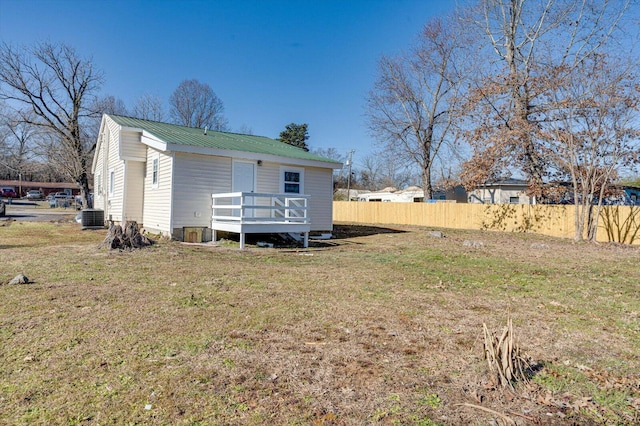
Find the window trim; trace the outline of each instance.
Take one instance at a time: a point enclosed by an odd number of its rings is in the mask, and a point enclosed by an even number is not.
[[[301,195],[305,194],[304,189],[304,168],[297,167],[293,167],[281,166],[280,169],[280,193],[287,194],[297,194]],[[299,184],[299,192],[296,193],[292,192],[286,192],[285,190],[287,181],[285,181],[285,173],[290,172],[298,173],[300,177],[299,182],[291,182]]]
[[[97,191],[96,190],[97,195],[102,195],[103,191],[103,185],[101,173],[97,173],[95,177],[95,184]]]
[[[156,154],[152,156],[151,167],[151,185],[152,189],[157,189],[159,186],[159,171],[160,167],[159,160],[159,154],[156,153]]]
[[[115,191],[115,172],[112,168],[109,172],[109,195],[113,195]]]

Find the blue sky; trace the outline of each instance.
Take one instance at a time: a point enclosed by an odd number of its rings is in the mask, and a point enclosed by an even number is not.
[[[373,140],[367,131],[363,110],[366,94],[372,88],[376,73],[376,64],[382,54],[392,55],[408,48],[430,16],[446,14],[455,6],[454,0],[263,0],[161,1],[83,0],[0,0],[0,40],[16,45],[31,44],[39,41],[64,42],[74,47],[83,56],[90,57],[105,74],[104,95],[112,95],[123,100],[129,108],[142,94],[156,94],[166,101],[182,80],[194,78],[210,85],[223,102],[231,130],[236,131],[247,126],[255,134],[276,138],[288,123],[309,123],[310,148],[335,148],[344,154],[355,148],[355,165],[373,150]]]

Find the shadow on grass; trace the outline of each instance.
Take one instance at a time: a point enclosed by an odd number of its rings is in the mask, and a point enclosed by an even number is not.
[[[406,231],[378,226],[364,225],[335,225],[332,234],[332,239],[342,239],[360,237],[382,234],[386,234],[405,233]]]
[[[30,219],[38,217],[36,215],[28,214],[15,214],[7,213],[5,217],[6,219],[10,219],[17,220],[22,218],[23,219]]]
[[[325,248],[337,246],[337,240],[341,240],[374,235],[383,234],[405,233],[406,231],[377,226],[363,225],[334,225],[331,238],[327,240],[310,238],[309,243],[309,247],[316,248]],[[272,243],[274,248],[285,248],[298,249],[302,247],[301,241],[296,241],[287,237],[285,233],[279,234],[252,234],[246,234],[246,244],[250,245],[256,245],[259,243]],[[235,242],[239,242],[239,234],[220,232],[218,234],[220,238]],[[352,244],[358,244],[353,241]]]
[[[38,207],[37,203],[33,201],[23,200],[15,200],[15,199],[10,202],[6,201],[5,202],[6,205],[29,206]]]

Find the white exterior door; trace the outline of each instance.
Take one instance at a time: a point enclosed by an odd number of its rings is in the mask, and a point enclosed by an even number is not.
[[[251,162],[238,161],[234,161],[232,165],[233,170],[232,173],[232,192],[255,192],[255,163]],[[253,217],[254,213],[253,209],[245,209],[245,217]],[[253,197],[245,197],[245,204],[253,204]],[[234,204],[239,203],[239,200],[234,200]]]

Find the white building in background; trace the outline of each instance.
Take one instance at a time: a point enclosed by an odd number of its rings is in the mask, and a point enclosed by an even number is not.
[[[505,179],[493,182],[488,182],[479,186],[468,194],[468,203],[499,204],[536,204],[536,197],[525,194],[528,188],[526,180],[516,179]]]
[[[377,202],[425,202],[424,193],[420,187],[415,186],[411,186],[401,190],[392,187],[388,187],[378,191],[363,193],[358,194],[358,201]],[[432,199],[425,201],[427,202],[456,202],[463,203],[467,202],[467,194],[460,185],[450,189],[438,189],[434,190]]]

